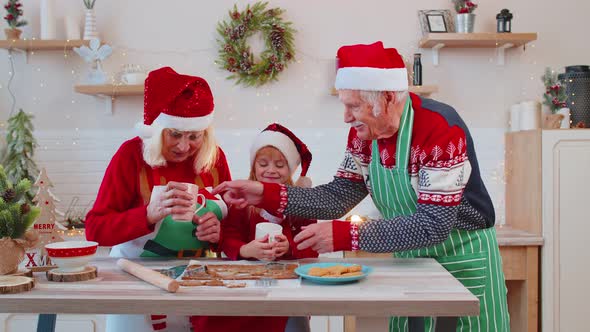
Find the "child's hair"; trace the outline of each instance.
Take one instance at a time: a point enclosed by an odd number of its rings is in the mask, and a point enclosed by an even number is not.
[[[249,178],[247,179],[257,181],[259,180],[256,178],[255,169],[255,165],[256,161],[260,156],[265,155],[271,155],[275,153],[279,153],[283,159],[287,162],[286,158],[280,150],[272,146],[268,145],[259,149],[256,153],[256,155],[253,161],[251,166]],[[291,186],[293,185],[293,181],[291,175],[284,184]],[[288,164],[290,175],[292,170]]]

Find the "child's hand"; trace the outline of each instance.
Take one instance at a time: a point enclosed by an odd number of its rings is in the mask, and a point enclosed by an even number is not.
[[[276,242],[274,244],[274,254],[276,258],[278,258],[284,255],[288,252],[289,248],[289,242],[286,236],[282,234],[278,235],[275,235],[274,238]]]
[[[275,260],[274,248],[273,250],[274,244],[268,243],[268,234],[266,236],[258,240],[253,240],[240,248],[240,256],[244,258],[255,258],[259,260]]]

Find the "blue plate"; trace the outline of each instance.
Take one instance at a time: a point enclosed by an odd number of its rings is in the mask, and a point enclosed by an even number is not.
[[[350,266],[359,264],[343,263],[315,263],[311,264],[307,264],[299,267],[294,270],[294,272],[303,278],[307,279],[313,282],[324,284],[338,284],[354,282],[364,278],[371,272],[372,268],[367,266],[361,265],[362,269],[362,274],[357,276],[343,277],[326,277],[312,276],[308,274],[310,268],[317,267],[325,268],[337,265]]]

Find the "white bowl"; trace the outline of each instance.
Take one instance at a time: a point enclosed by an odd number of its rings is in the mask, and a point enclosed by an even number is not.
[[[85,267],[95,255],[98,246],[98,242],[88,241],[68,241],[64,242],[57,242],[45,245],[48,255],[51,259],[58,267],[61,272],[76,272],[83,271]]]

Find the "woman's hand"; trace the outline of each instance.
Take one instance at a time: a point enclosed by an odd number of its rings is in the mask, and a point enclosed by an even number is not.
[[[243,245],[240,249],[240,256],[244,258],[255,258],[259,260],[275,260],[274,249],[274,244],[268,243],[268,234],[262,238],[257,240],[253,240],[247,244]]]
[[[193,216],[193,222],[197,225],[195,233],[196,237],[201,241],[206,241],[212,243],[218,243],[220,239],[220,232],[221,228],[220,226],[220,222],[217,217],[213,212],[208,212],[200,217],[196,215]]]
[[[284,234],[279,234],[281,235],[276,235],[274,236],[275,242],[273,243],[274,245],[274,252],[275,258],[279,258],[286,254],[288,252],[290,244],[287,238]]]
[[[192,210],[191,207],[194,204],[192,195],[187,192],[188,188],[186,184],[175,182],[169,182],[166,187],[165,191],[157,197],[151,200],[147,207],[147,219],[149,224],[155,224],[167,216],[173,214],[183,214],[188,213]]]

